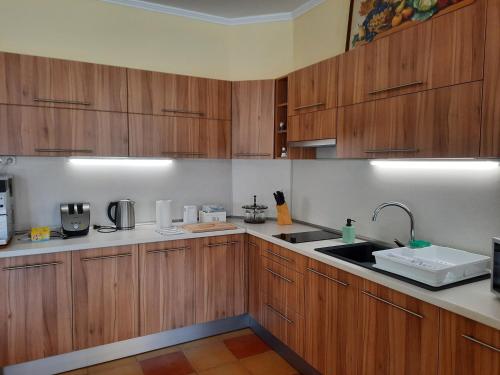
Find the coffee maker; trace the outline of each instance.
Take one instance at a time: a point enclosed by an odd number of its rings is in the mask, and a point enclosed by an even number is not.
[[[8,244],[14,233],[14,206],[13,183],[13,177],[9,175],[0,175],[0,246]]]

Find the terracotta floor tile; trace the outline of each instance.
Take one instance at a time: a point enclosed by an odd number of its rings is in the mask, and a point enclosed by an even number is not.
[[[267,351],[267,352],[250,357],[245,358],[240,360],[240,363],[253,375],[296,375],[297,371],[292,367],[281,357],[277,353],[273,351]]]
[[[199,346],[190,348],[183,350],[187,358],[197,372],[220,366],[228,363],[237,361],[236,357],[232,354],[222,342],[215,342],[207,346]]]
[[[226,339],[230,338],[249,334],[254,332],[249,329],[244,329],[242,330],[234,331],[219,335],[213,336],[206,338],[189,342],[179,345],[183,349],[187,349],[200,346],[205,346],[210,345],[216,342],[220,342]]]
[[[133,357],[128,357],[121,359],[117,360],[103,363],[98,365],[92,366],[88,368],[88,373],[92,375],[95,374],[100,374],[104,371],[108,371],[113,369],[116,368],[128,366],[132,366],[137,363],[136,359]]]
[[[135,356],[136,360],[139,362],[148,359],[157,357],[163,355],[176,352],[181,351],[181,350],[180,346],[174,346],[170,347],[164,348],[161,349],[143,353]]]
[[[236,358],[240,359],[248,357],[262,353],[270,350],[269,346],[262,341],[259,337],[254,334],[248,334],[250,335],[239,336],[224,340],[224,343],[229,350],[234,354]]]
[[[135,363],[107,369],[103,369],[99,371],[93,372],[89,372],[89,374],[96,375],[143,375],[143,372],[139,364],[137,362]]]
[[[144,375],[186,375],[191,374],[195,371],[182,351],[176,351],[178,352],[171,353],[156,357],[144,360],[140,362]]]
[[[232,363],[219,367],[213,368],[208,370],[202,371],[197,374],[202,375],[251,375],[251,373],[247,370],[240,363],[236,362],[237,363]]]

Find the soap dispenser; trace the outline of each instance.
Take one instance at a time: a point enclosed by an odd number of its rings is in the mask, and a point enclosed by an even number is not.
[[[357,222],[355,220],[348,218],[346,224],[342,229],[342,238],[343,242],[347,244],[351,244],[354,243],[356,235],[355,232],[355,228],[352,224],[353,222]]]

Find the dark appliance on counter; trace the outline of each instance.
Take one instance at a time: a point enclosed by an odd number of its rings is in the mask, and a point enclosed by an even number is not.
[[[14,232],[14,206],[13,183],[13,177],[9,175],[0,175],[0,246],[7,245],[13,236]]]
[[[492,267],[492,276],[491,281],[492,279],[491,287],[492,291],[496,296],[500,297],[500,237],[498,238],[494,238],[493,241]]]
[[[62,234],[68,237],[86,236],[89,232],[90,224],[90,203],[65,203],[60,205],[61,222],[61,226]]]
[[[301,243],[319,241],[333,239],[338,239],[342,237],[342,235],[337,233],[324,230],[320,230],[316,231],[312,231],[293,233],[283,233],[276,235],[272,236],[290,243]]]
[[[116,227],[117,230],[130,230],[135,228],[135,202],[129,199],[124,199],[114,202],[112,202],[108,205],[107,212],[108,217],[113,223]]]

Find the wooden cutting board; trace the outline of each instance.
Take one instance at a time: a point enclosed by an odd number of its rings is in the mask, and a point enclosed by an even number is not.
[[[235,225],[230,223],[224,222],[216,222],[212,223],[207,223],[189,224],[183,225],[182,228],[187,231],[193,233],[211,232],[215,231],[234,230],[239,228]]]

